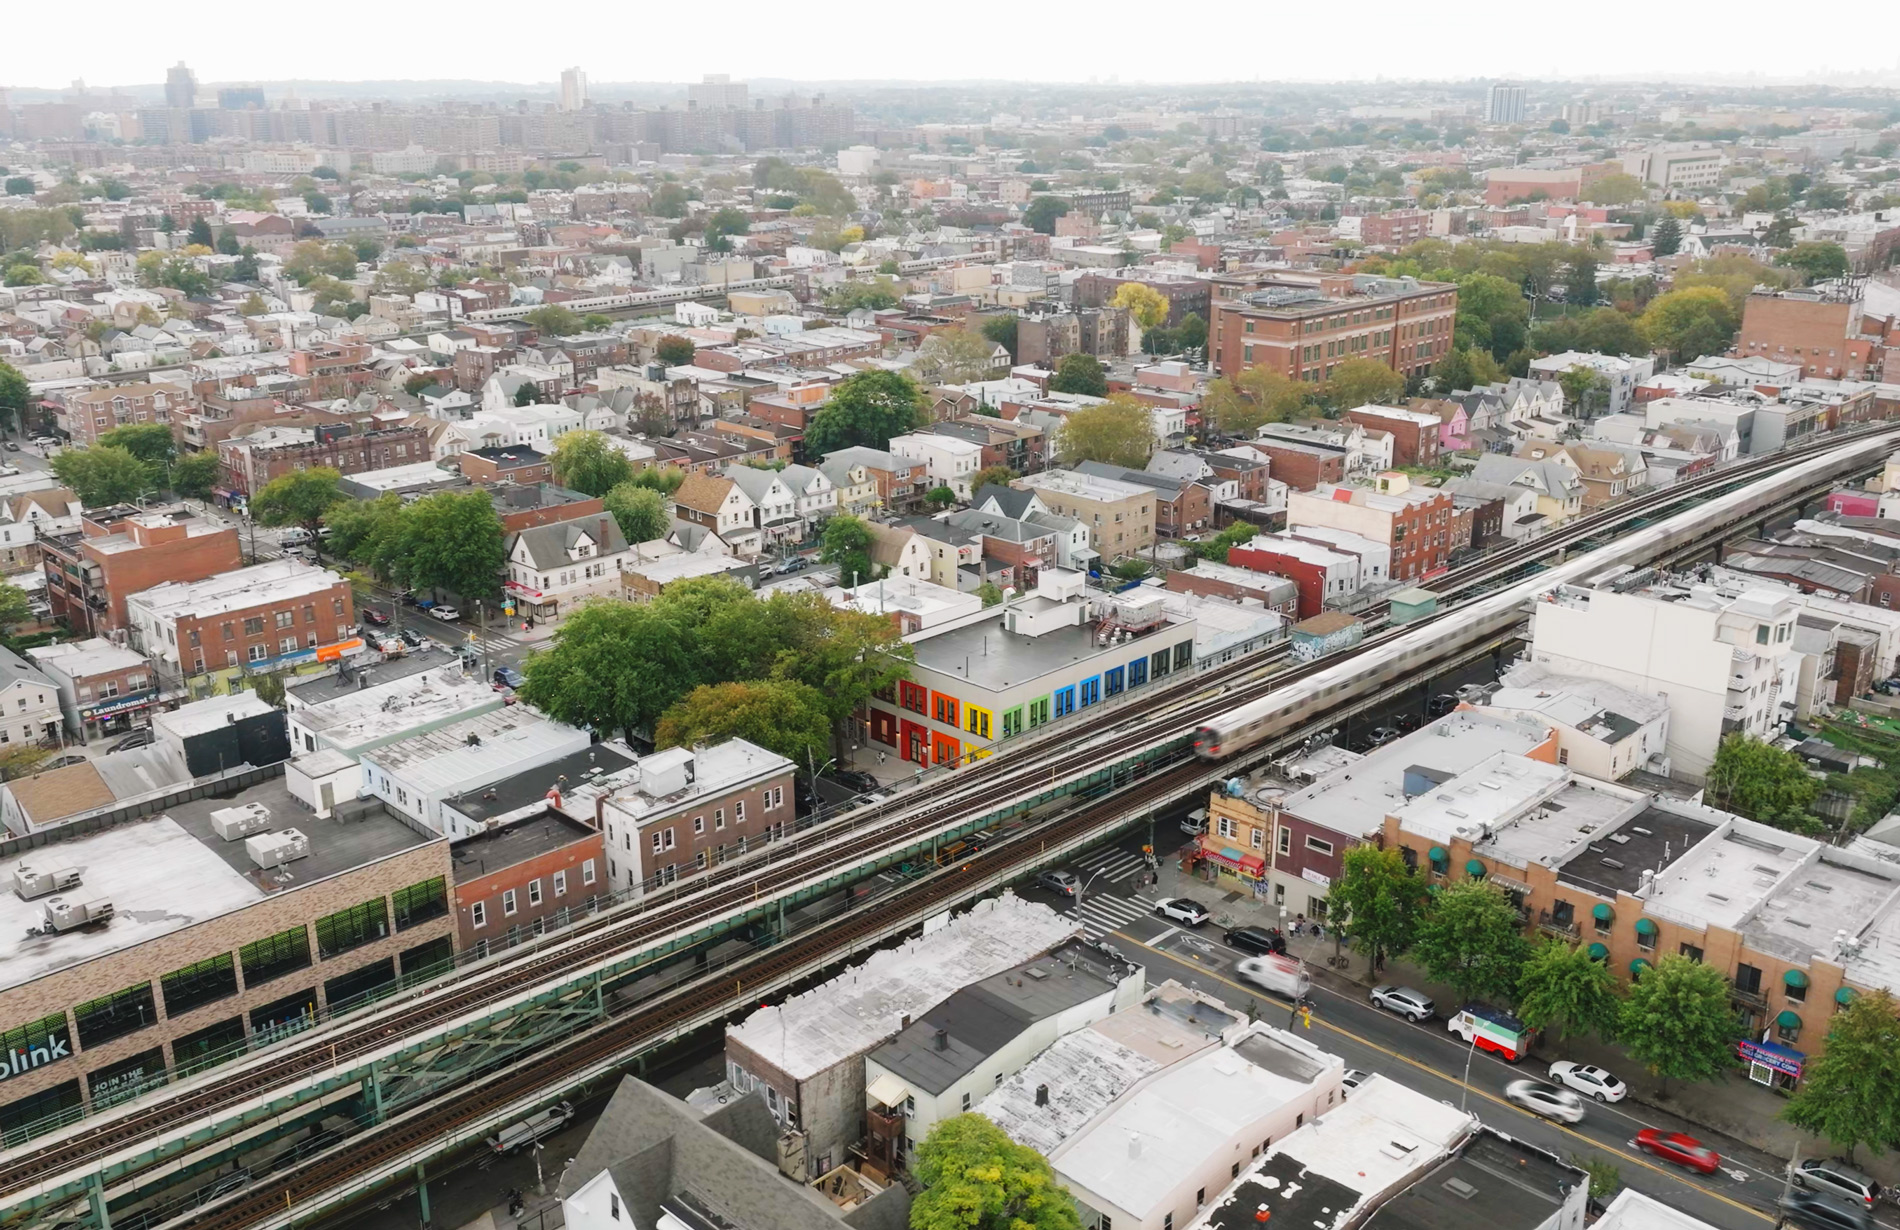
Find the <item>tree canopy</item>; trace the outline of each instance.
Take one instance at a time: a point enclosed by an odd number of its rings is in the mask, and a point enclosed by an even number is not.
[[[830,396],[813,417],[806,431],[807,453],[819,456],[845,447],[862,446],[885,449],[892,437],[907,433],[926,422],[927,409],[923,392],[913,380],[899,372],[867,371],[848,376],[834,387]]]
[[[841,514],[832,517],[826,522],[821,539],[820,557],[822,562],[839,568],[839,584],[848,588],[875,578],[870,553],[874,535],[868,524],[855,515]]]
[[[487,491],[479,489],[471,491],[441,491],[406,505],[399,520],[393,549],[396,576],[412,588],[431,591],[444,590],[472,600],[496,594],[507,554],[503,528]]]
[[[1080,1230],[1080,1214],[1070,1194],[1061,1187],[1048,1160],[1031,1148],[1014,1142],[988,1118],[970,1112],[939,1122],[917,1150],[910,1169],[925,1189],[910,1204],[910,1230]]]
[[[1075,353],[1063,357],[1058,363],[1055,375],[1049,381],[1049,391],[1099,397],[1106,396],[1108,392],[1106,370],[1098,359],[1089,354]]]
[[[180,496],[203,499],[210,496],[221,475],[221,465],[216,453],[206,450],[186,454],[176,459],[170,466],[169,480],[172,490]]]
[[[1338,409],[1349,409],[1370,404],[1390,404],[1403,395],[1405,388],[1405,378],[1385,363],[1371,358],[1350,358],[1337,364],[1323,387],[1325,398]]]
[[[1071,466],[1090,460],[1137,469],[1145,467],[1156,445],[1152,412],[1145,404],[1125,395],[1118,395],[1102,403],[1074,411],[1063,421],[1054,439],[1055,450],[1064,465]]]
[[[940,331],[931,335],[919,347],[913,369],[920,380],[932,384],[960,384],[985,378],[991,371],[991,357],[997,344],[979,332],[960,328]]]
[[[616,520],[629,543],[643,543],[663,539],[671,530],[671,518],[666,498],[655,490],[627,481],[614,485],[603,498],[604,507]]]
[[[1071,208],[1067,202],[1057,197],[1043,196],[1032,200],[1025,210],[1023,220],[1025,225],[1038,232],[1048,235],[1054,235],[1056,219],[1067,214]]]
[[[590,496],[602,497],[615,487],[630,480],[636,471],[630,456],[614,447],[605,433],[589,430],[571,430],[560,436],[548,458],[555,483]]]
[[[523,318],[523,322],[531,326],[540,333],[552,337],[561,337],[580,332],[582,328],[580,317],[571,310],[559,304],[546,304],[527,313]]]
[[[1139,327],[1145,332],[1163,326],[1169,315],[1171,306],[1167,297],[1146,284],[1131,280],[1121,283],[1109,301],[1111,307],[1129,309]]]
[[[1630,986],[1619,1013],[1616,1032],[1626,1052],[1662,1080],[1708,1080],[1727,1070],[1739,1028],[1729,1002],[1729,982],[1719,970],[1677,954],[1664,955]]]
[[[134,423],[114,428],[100,434],[96,443],[103,447],[123,448],[142,461],[162,465],[174,455],[175,442],[169,425],[162,423]]]
[[[1900,1144],[1900,1024],[1893,995],[1884,988],[1870,994],[1859,994],[1831,1020],[1824,1054],[1807,1062],[1802,1080],[1780,1117],[1797,1127],[1829,1140],[1849,1154],[1862,1145],[1881,1153]]]
[[[670,334],[661,338],[655,346],[655,357],[662,363],[668,366],[682,366],[691,364],[696,354],[696,347],[690,339],[677,335]]]
[[[1846,276],[1850,267],[1848,257],[1842,245],[1830,242],[1799,242],[1789,250],[1776,255],[1776,265],[1797,269],[1808,284]]]
[[[1375,972],[1389,959],[1404,954],[1413,944],[1427,901],[1426,885],[1416,871],[1406,865],[1399,851],[1361,844],[1348,847],[1342,859],[1342,870],[1327,897],[1336,924],[1347,927],[1353,948],[1364,955]]]
[[[656,746],[667,747],[742,738],[790,760],[804,776],[826,763],[832,728],[822,697],[815,689],[798,681],[770,679],[705,685],[695,689],[666,710],[655,733]]]
[[[1517,911],[1503,890],[1481,879],[1461,879],[1445,885],[1435,894],[1417,933],[1413,951],[1433,980],[1453,986],[1461,1003],[1477,998],[1507,1000],[1516,990],[1521,969],[1528,954]]]
[[[1708,781],[1711,794],[1723,809],[1793,832],[1814,829],[1818,823],[1809,811],[1819,792],[1820,782],[1808,773],[1805,762],[1797,755],[1736,732],[1722,739]]]
[[[124,448],[96,446],[65,450],[53,458],[51,468],[62,484],[72,489],[86,507],[90,508],[133,501],[155,488],[153,468]]]
[[[1736,312],[1724,291],[1712,286],[1690,286],[1666,292],[1651,301],[1642,318],[1643,331],[1657,349],[1666,351],[1678,362],[1723,352],[1733,339],[1738,323]]]
[[[1217,378],[1210,383],[1203,405],[1204,418],[1221,434],[1238,437],[1252,437],[1261,425],[1289,420],[1306,409],[1313,391],[1311,385],[1295,381],[1272,369],[1257,366],[1243,369],[1230,377]]]
[[[1605,963],[1592,957],[1583,945],[1546,941],[1534,947],[1520,974],[1517,998],[1517,1015],[1534,1029],[1556,1029],[1566,1034],[1593,1033],[1606,1040],[1613,1038],[1619,1010],[1615,979]]]
[[[655,606],[603,601],[584,603],[565,617],[548,648],[530,655],[523,666],[524,679],[518,691],[522,699],[563,722],[629,735],[654,729],[664,711],[690,686],[691,671],[687,634]]]
[[[315,534],[322,524],[325,512],[346,499],[339,487],[341,475],[335,468],[315,467],[310,469],[288,473],[270,481],[251,497],[251,513],[258,523],[267,526],[300,526]]]

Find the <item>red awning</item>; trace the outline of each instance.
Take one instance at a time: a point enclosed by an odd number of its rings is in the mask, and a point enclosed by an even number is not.
[[[1259,878],[1264,875],[1265,865],[1263,857],[1245,854],[1231,847],[1224,847],[1217,849],[1203,846],[1201,853],[1208,860],[1254,878]]]

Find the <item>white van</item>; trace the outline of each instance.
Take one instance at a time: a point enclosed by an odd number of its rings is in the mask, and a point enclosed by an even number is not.
[[[1311,978],[1302,961],[1283,955],[1263,955],[1246,958],[1237,964],[1236,971],[1244,981],[1294,1000],[1302,999],[1311,992]]]
[[[568,1101],[562,1102],[511,1125],[486,1141],[495,1154],[504,1154],[529,1146],[559,1131],[574,1117],[574,1109]]]

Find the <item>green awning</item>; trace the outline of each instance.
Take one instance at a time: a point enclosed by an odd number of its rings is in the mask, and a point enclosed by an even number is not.
[[[1835,998],[1836,1003],[1844,1006],[1850,1004],[1858,996],[1854,988],[1843,986],[1836,991]]]
[[[1609,955],[1609,949],[1604,945],[1600,943],[1592,943],[1588,949],[1588,954],[1592,960],[1605,960]]]
[[[1436,863],[1443,863],[1447,862],[1449,857],[1448,853],[1444,848],[1437,846],[1432,846],[1428,852],[1428,857],[1431,862]]]
[[[1629,969],[1633,978],[1639,976],[1645,970],[1651,968],[1651,962],[1643,958],[1636,958],[1630,964]]]
[[[1607,924],[1614,920],[1614,913],[1611,905],[1600,903],[1593,907],[1592,912],[1593,919]]]
[[[1638,935],[1652,936],[1658,933],[1658,927],[1655,922],[1647,918],[1640,918],[1636,921],[1635,928]]]
[[[1784,973],[1784,982],[1788,987],[1805,988],[1810,983],[1804,972],[1791,968]]]
[[[1776,1023],[1779,1028],[1786,1030],[1800,1029],[1802,1023],[1799,1015],[1789,1010],[1783,1010],[1776,1018]]]
[[[1470,859],[1464,867],[1468,875],[1475,878],[1482,878],[1486,872],[1485,866],[1482,861],[1475,859]]]

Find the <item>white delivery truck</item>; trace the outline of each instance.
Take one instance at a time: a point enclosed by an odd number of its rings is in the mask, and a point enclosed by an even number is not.
[[[1296,1001],[1304,998],[1311,990],[1311,978],[1302,961],[1287,956],[1270,954],[1246,958],[1236,965],[1236,971],[1243,980]]]
[[[1495,1053],[1510,1063],[1517,1063],[1527,1054],[1534,1040],[1534,1031],[1509,1013],[1472,1003],[1452,1017],[1447,1024],[1447,1029],[1478,1048]]]

